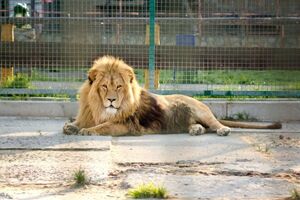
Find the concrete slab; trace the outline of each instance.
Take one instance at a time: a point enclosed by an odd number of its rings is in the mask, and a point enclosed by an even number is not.
[[[11,185],[33,184],[38,185],[45,185],[69,183],[74,182],[73,175],[76,170],[82,169],[85,171],[91,182],[100,182],[107,178],[111,166],[110,157],[110,153],[107,151],[34,151],[8,151],[0,150],[0,183],[5,183]]]
[[[199,137],[192,137],[188,135],[181,134],[175,135],[150,135],[134,138],[127,137],[117,138],[113,138],[111,149],[113,160],[116,163],[127,172],[123,180],[123,185],[128,185],[128,187],[135,187],[138,185],[151,182],[162,185],[167,188],[172,197],[180,199],[277,199],[288,197],[293,189],[300,189],[300,145],[298,144],[300,140],[300,136],[299,132],[294,132],[286,128],[291,127],[296,128],[299,124],[285,125],[286,130],[272,134],[266,130],[257,132],[248,129],[246,133],[239,129],[235,129],[233,133],[228,137],[219,137],[215,135],[203,135]],[[289,145],[284,149],[279,140],[283,137],[287,138]],[[259,149],[260,145],[269,147],[269,150]]]
[[[265,199],[277,199],[286,197],[290,195],[290,192],[295,186],[287,181],[256,177],[245,177],[223,176],[210,176],[195,174],[197,175],[164,175],[157,173],[138,173],[136,174],[130,174],[126,179],[126,181],[130,186],[135,187],[141,184],[151,182],[162,185],[167,188],[171,197],[182,199],[188,199],[192,200],[197,199],[258,199],[260,200]]]
[[[77,102],[65,102],[45,101],[0,101],[0,116],[8,116],[29,117],[72,117],[76,116],[78,110],[78,106]]]
[[[27,185],[18,187],[3,185],[0,184],[0,199],[3,200],[11,199],[24,200],[68,200],[72,199],[77,200],[85,199],[92,200],[116,200],[120,199],[122,200],[126,199],[126,191],[121,191],[109,188],[104,188],[101,186],[90,185],[83,187],[79,187],[79,188],[67,186],[63,187],[59,186],[55,187],[48,186],[32,187],[32,185]]]
[[[36,118],[28,117],[13,117],[4,116],[0,117],[0,134],[6,134],[28,132],[50,132],[61,131],[64,124],[67,120],[66,118],[56,118],[40,117]]]
[[[78,199],[82,198],[95,199],[126,199],[126,191],[140,183],[146,183],[150,181],[163,184],[168,190],[173,198],[183,199],[275,199],[288,197],[292,189],[300,189],[300,123],[284,124],[284,129],[275,131],[271,130],[248,130],[234,129],[232,134],[227,137],[220,137],[214,134],[210,134],[192,137],[187,134],[165,135],[147,135],[139,137],[120,137],[116,138],[97,136],[64,136],[61,130],[64,123],[67,119],[0,117],[0,199],[11,197],[17,199]],[[91,181],[90,185],[77,189],[72,186],[72,174],[79,168],[84,169]]]
[[[180,134],[176,135],[150,135],[132,138],[132,137],[113,138],[111,149],[113,162],[118,163],[174,163],[180,161],[199,161],[206,164],[215,163],[221,164],[213,167],[222,168],[228,170],[254,171],[269,172],[273,170],[273,164],[267,160],[258,152],[255,149],[251,144],[248,144],[235,135],[231,135],[230,137],[221,137],[213,134],[203,135],[199,137],[192,137],[187,134]]]
[[[274,163],[273,167],[273,171],[286,171],[288,170],[300,173],[300,137],[300,133],[286,132],[274,132],[271,134],[258,133],[246,134],[244,133],[239,136],[248,143],[253,145],[256,149],[256,150],[262,154],[267,158]],[[299,181],[300,179],[300,174],[299,175]],[[267,148],[267,151],[264,150]]]
[[[52,119],[46,118],[42,119],[38,118],[29,118],[25,119],[13,117],[0,118],[0,150],[30,150],[28,149],[35,150],[79,150],[108,150],[111,142],[111,137],[81,136],[69,136],[62,134],[62,128],[67,119],[63,118],[59,119]]]
[[[84,169],[93,182],[98,182],[106,177],[110,168],[110,154],[109,150],[111,138],[109,137],[67,136],[62,134],[62,126],[67,119],[37,119],[33,118],[25,119],[11,117],[7,118],[0,118],[0,183],[16,184],[20,185],[25,184],[57,184],[61,183],[72,182],[72,173],[80,168]]]

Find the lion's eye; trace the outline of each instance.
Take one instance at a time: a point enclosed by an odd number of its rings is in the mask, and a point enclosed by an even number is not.
[[[101,86],[105,89],[107,89],[107,85],[106,86],[105,84]]]
[[[117,88],[118,89],[122,88],[122,85],[118,85]]]

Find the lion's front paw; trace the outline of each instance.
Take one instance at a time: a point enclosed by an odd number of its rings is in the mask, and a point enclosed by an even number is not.
[[[82,128],[79,132],[78,134],[81,135],[91,135],[95,133],[91,130],[87,128]]]
[[[63,133],[67,135],[74,135],[78,134],[79,130],[79,128],[71,123],[65,123],[64,127],[63,128]]]
[[[217,129],[217,134],[220,136],[226,136],[230,134],[231,130],[229,127],[224,126],[224,127]]]

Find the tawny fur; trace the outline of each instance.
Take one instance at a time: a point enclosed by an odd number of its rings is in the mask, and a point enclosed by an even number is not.
[[[208,107],[199,101],[187,96],[181,95],[155,95],[145,90],[138,85],[133,69],[121,60],[117,58],[109,56],[105,56],[95,61],[91,69],[89,70],[88,79],[81,87],[80,92],[79,110],[75,122],[71,123],[66,123],[63,129],[65,134],[96,135],[110,135],[114,136],[129,135],[135,135],[159,133],[171,133],[188,132],[192,135],[199,135],[203,134],[208,130],[213,131],[222,136],[230,134],[230,128],[226,126],[246,128],[281,128],[281,124],[262,125],[242,122],[222,121],[217,120]]]

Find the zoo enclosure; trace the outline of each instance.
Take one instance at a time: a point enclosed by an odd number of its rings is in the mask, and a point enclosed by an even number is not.
[[[157,92],[166,93],[178,92],[191,94],[218,95],[228,95],[241,94],[252,95],[300,96],[300,33],[299,18],[300,2],[296,0],[180,0],[84,0],[1,0],[1,12],[0,16],[1,32],[0,52],[1,60],[1,83],[0,88],[1,94],[13,94],[20,93],[33,94],[64,93],[75,94],[82,81],[86,79],[86,73],[94,58],[108,54],[120,57],[135,68],[139,82]]]

